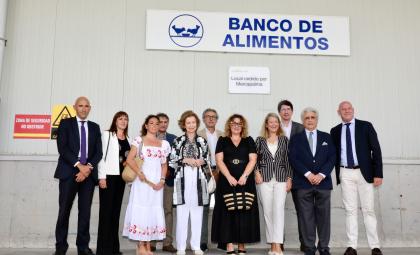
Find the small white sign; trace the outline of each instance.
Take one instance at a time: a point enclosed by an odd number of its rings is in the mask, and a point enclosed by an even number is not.
[[[270,94],[270,73],[269,68],[265,67],[257,67],[239,66],[229,67],[229,93],[235,93],[258,94]]]

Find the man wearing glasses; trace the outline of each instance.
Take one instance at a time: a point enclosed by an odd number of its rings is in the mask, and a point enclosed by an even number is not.
[[[215,150],[218,138],[223,135],[222,131],[216,129],[217,119],[218,121],[218,115],[215,109],[208,108],[203,112],[202,117],[205,127],[197,132],[198,135],[206,139],[208,143],[210,154],[210,159],[212,171],[214,176],[217,182],[219,172],[216,168]],[[201,243],[200,247],[203,252],[208,250],[208,244],[207,246],[208,238],[208,221],[209,207],[204,207],[203,214],[203,218],[201,238]]]

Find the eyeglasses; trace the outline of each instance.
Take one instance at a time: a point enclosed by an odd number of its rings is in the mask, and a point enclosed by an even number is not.
[[[218,119],[218,117],[214,115],[206,115],[205,118],[212,119]]]
[[[230,126],[235,127],[242,127],[243,125],[243,123],[239,122],[230,122]]]

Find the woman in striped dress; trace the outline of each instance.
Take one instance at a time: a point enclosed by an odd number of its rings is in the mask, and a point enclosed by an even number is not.
[[[269,113],[266,117],[262,126],[261,135],[256,139],[257,159],[257,163],[255,169],[255,179],[257,186],[258,196],[263,208],[264,217],[266,228],[266,235],[267,243],[271,243],[271,248],[268,255],[278,255],[283,254],[280,246],[283,244],[284,236],[284,211],[286,195],[291,189],[292,183],[292,169],[288,160],[288,139],[284,135],[280,125],[280,120],[277,114],[273,113]]]

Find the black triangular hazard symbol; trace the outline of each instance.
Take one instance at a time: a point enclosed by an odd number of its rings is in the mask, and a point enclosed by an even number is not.
[[[54,127],[58,127],[60,123],[61,120],[64,119],[72,117],[70,112],[67,107],[68,106],[64,106],[62,110],[60,112],[56,119],[54,121],[52,125]]]

